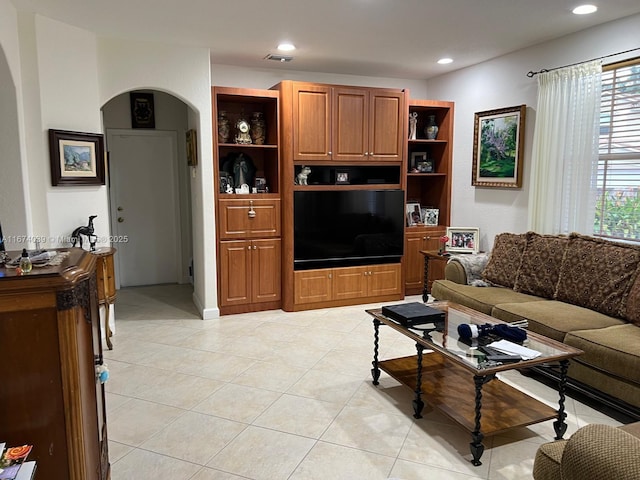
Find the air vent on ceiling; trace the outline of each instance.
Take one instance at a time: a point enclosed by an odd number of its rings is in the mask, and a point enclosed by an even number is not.
[[[275,54],[268,54],[268,55],[264,57],[264,59],[282,62],[289,62],[294,59],[293,58],[292,56],[281,55]]]

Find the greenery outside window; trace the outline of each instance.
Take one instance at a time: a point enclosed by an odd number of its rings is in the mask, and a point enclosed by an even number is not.
[[[597,177],[597,198],[594,234],[599,236],[640,242],[640,57],[632,60],[603,67],[600,121],[599,154]]]

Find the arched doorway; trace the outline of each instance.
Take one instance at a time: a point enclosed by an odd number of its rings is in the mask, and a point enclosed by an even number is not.
[[[155,111],[155,129],[132,129],[129,91],[120,95],[107,102],[103,108],[103,121],[107,142],[109,177],[109,193],[112,245],[119,250],[116,259],[116,275],[118,287],[123,287],[168,283],[187,283],[190,279],[190,266],[192,255],[192,240],[189,169],[186,163],[185,133],[188,129],[189,107],[179,99],[163,92],[145,90],[154,97]]]

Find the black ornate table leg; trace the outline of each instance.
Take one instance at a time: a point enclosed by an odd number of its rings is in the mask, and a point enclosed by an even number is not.
[[[423,289],[422,298],[425,303],[428,301],[429,290],[428,289],[428,275],[429,263],[429,259],[425,254],[424,259],[424,270],[423,285]]]
[[[486,383],[494,378],[494,375],[482,376],[478,375],[474,376],[475,390],[476,393],[475,398],[475,423],[474,430],[472,433],[472,441],[470,444],[471,453],[473,457],[472,462],[473,466],[479,466],[483,464],[480,460],[485,448],[482,442],[484,437],[484,436],[481,432],[481,418],[482,396],[482,386]]]
[[[379,384],[380,370],[378,366],[379,340],[379,327],[381,323],[380,321],[374,318],[373,322],[374,328],[374,357],[372,363],[373,368],[371,370],[373,381],[374,386]]]
[[[416,380],[415,397],[413,403],[414,413],[413,417],[417,419],[422,418],[421,412],[424,406],[424,403],[421,398],[422,392],[421,388],[422,380],[422,359],[424,347],[420,344],[416,343],[417,357],[417,369]]]
[[[563,359],[560,363],[559,395],[558,419],[553,424],[556,435],[555,440],[559,440],[563,438],[563,436],[567,429],[565,407],[565,398],[566,384],[569,361]]]

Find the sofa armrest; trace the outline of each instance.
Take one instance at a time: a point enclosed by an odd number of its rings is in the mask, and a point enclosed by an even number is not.
[[[573,434],[566,444],[561,461],[562,479],[567,480],[603,479],[630,480],[640,478],[640,438],[615,427],[599,424],[591,424],[581,428]]]
[[[489,255],[485,253],[480,253],[476,254],[469,254],[453,255],[449,260],[445,268],[445,279],[450,280],[456,283],[464,285],[475,285],[482,280],[482,272],[487,264],[489,259]],[[481,282],[485,285],[487,283]]]
[[[449,261],[445,267],[445,279],[450,280],[458,284],[467,285],[467,276],[464,268],[461,263],[457,262],[453,262]]]

